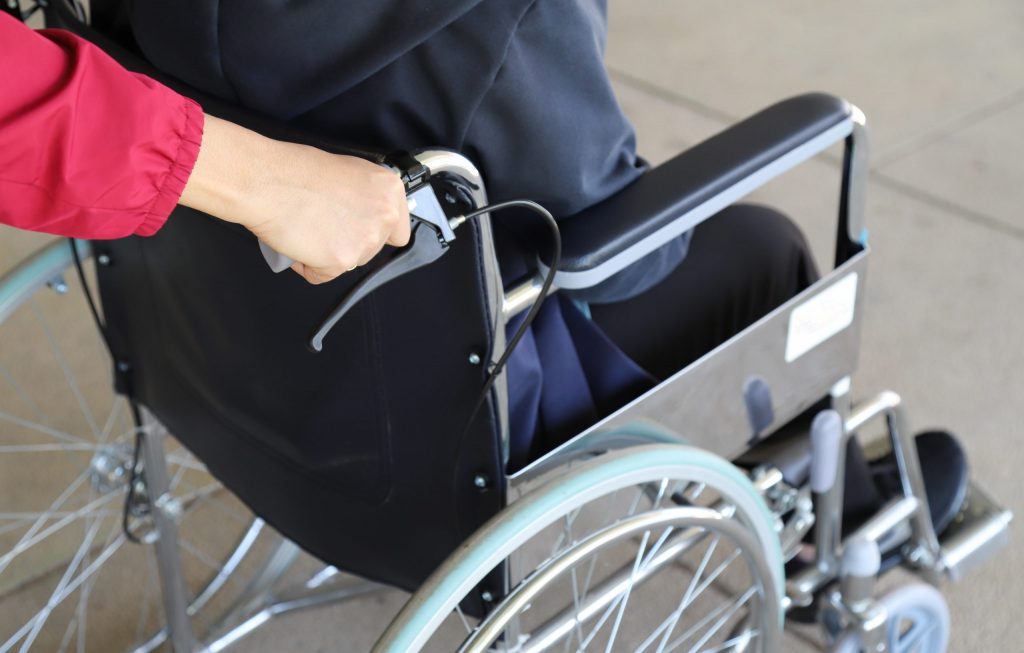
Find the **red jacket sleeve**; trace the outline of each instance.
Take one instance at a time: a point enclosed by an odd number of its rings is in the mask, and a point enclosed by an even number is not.
[[[35,32],[0,11],[0,222],[29,230],[90,239],[107,239],[156,233],[178,201],[199,153],[204,117],[200,106],[147,77],[127,71],[95,46],[67,32],[52,29]]]

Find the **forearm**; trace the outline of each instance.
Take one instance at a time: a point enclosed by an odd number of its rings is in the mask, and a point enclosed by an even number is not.
[[[0,65],[4,81],[0,86],[0,223],[61,235],[97,239],[116,238],[134,234],[147,235],[157,231],[176,204],[199,150],[204,116],[198,106],[148,78],[128,72],[95,47],[69,33],[53,29],[38,34],[5,15],[0,15]]]

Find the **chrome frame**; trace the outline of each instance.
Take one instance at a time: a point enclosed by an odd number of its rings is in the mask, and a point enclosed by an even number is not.
[[[493,231],[489,214],[485,214],[476,220],[479,228],[485,279],[487,286],[487,300],[489,304],[493,343],[493,356],[497,357],[505,348],[505,326],[507,319],[503,312],[506,301],[495,249]],[[470,194],[476,208],[487,206],[488,198],[483,178],[476,166],[467,158],[457,152],[441,149],[426,149],[414,153],[414,158],[429,169],[431,176],[442,174],[451,174],[463,181],[466,189]],[[508,399],[507,376],[503,371],[494,382],[492,393],[498,413],[498,423],[502,430],[500,436],[504,461],[509,455]]]
[[[187,596],[175,522],[175,510],[168,508],[169,492],[169,479],[167,471],[164,447],[166,431],[144,411],[142,424],[137,425],[145,434],[140,439],[141,458],[156,538],[154,542],[155,553],[171,650],[175,653],[192,653],[196,644],[187,610]]]

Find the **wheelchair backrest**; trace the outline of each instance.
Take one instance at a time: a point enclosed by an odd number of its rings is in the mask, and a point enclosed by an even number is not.
[[[304,347],[311,329],[358,279],[347,275],[322,286],[310,286],[294,274],[274,275],[265,264],[254,237],[245,230],[180,206],[157,236],[93,243],[97,257],[108,256],[97,270],[103,309],[118,365],[129,369],[123,385],[208,466],[213,474],[270,524],[325,561],[370,578],[412,589],[471,532],[504,504],[501,427],[490,397],[469,427],[470,412],[484,382],[486,367],[469,360],[490,360],[497,330],[499,297],[495,297],[493,247],[487,225],[471,224],[460,230],[458,245],[441,261],[379,290],[358,305],[333,330],[329,347],[317,355]],[[381,155],[346,147],[204,95],[168,78],[56,7],[50,20],[93,40],[128,67],[152,75],[200,101],[205,111],[272,136],[373,159]],[[408,539],[415,537],[417,556],[409,556]],[[477,477],[496,480],[478,488]]]

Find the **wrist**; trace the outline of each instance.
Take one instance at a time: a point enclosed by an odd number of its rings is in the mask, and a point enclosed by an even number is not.
[[[249,227],[263,221],[256,195],[266,182],[267,166],[263,164],[268,158],[275,142],[256,133],[226,121],[207,115],[201,147],[195,165],[181,197],[180,203],[226,221]]]

